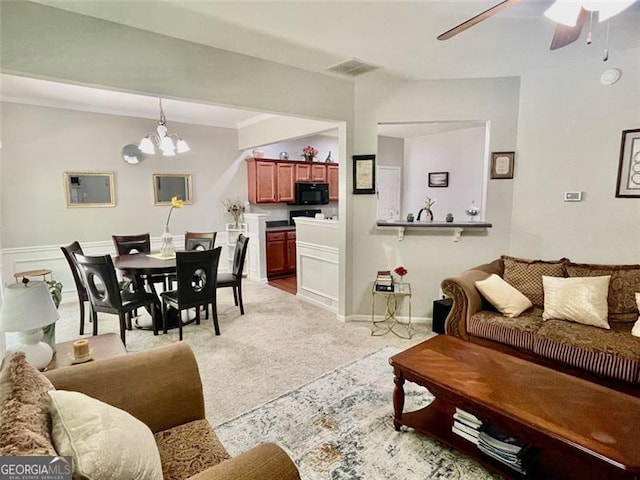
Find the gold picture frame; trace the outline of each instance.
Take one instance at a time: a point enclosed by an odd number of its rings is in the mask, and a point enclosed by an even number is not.
[[[92,172],[66,171],[64,174],[64,185],[67,208],[90,208],[113,207],[116,205],[115,199],[114,172]]]
[[[171,205],[171,199],[175,196],[182,200],[186,204],[192,205],[194,201],[193,199],[192,174],[159,174],[153,174],[153,181],[154,201],[155,205]]]

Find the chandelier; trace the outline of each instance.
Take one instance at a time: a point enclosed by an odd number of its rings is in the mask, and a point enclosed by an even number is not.
[[[181,137],[175,133],[169,133],[166,124],[166,120],[162,105],[162,98],[159,99],[160,119],[155,132],[151,131],[145,135],[140,142],[139,147],[142,152],[146,154],[156,154],[156,145],[163,156],[174,156],[178,153],[188,152],[190,148],[186,142]]]
[[[558,23],[571,27],[575,27],[577,23],[580,12],[582,8],[591,13],[598,12],[598,18],[599,22],[603,22],[620,13],[633,4],[637,0],[590,1],[568,0],[557,0],[543,13],[550,19]]]

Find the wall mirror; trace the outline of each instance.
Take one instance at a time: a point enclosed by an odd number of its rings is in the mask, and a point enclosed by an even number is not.
[[[483,121],[444,121],[442,122],[384,123],[378,124],[377,218],[381,220],[404,220],[410,212],[417,217],[427,197],[437,201],[432,209],[435,221],[444,221],[449,212],[458,220],[468,220],[464,210],[472,204],[484,206],[487,171],[488,124]],[[485,218],[482,210],[479,218]],[[442,178],[446,171],[446,181]]]
[[[64,172],[64,186],[66,194],[66,199],[67,207],[111,207],[115,206],[114,182],[114,174],[111,172]]]
[[[190,174],[153,174],[154,196],[155,205],[171,205],[171,199],[175,196],[183,200],[185,204],[193,204],[192,177]]]

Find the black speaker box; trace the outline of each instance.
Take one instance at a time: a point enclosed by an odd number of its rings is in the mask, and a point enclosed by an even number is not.
[[[432,327],[433,332],[443,334],[445,333],[445,321],[452,307],[452,299],[446,298],[447,299],[437,300],[433,302]]]

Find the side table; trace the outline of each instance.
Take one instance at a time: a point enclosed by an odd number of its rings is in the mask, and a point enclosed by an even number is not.
[[[84,338],[89,341],[89,346],[92,356],[92,361],[100,360],[127,353],[126,349],[120,338],[120,336],[114,333],[108,333]],[[56,344],[56,351],[53,358],[45,369],[46,371],[77,364],[72,363],[74,350],[73,345],[76,340]]]
[[[410,339],[413,333],[413,329],[411,321],[411,287],[410,283],[395,283],[393,292],[377,291],[374,283],[372,290],[372,311],[371,315],[372,323],[371,335],[380,336],[390,332],[401,338]],[[381,320],[375,320],[375,306],[377,297],[382,297],[386,301],[384,318]],[[408,322],[403,322],[398,319],[399,307],[405,297],[408,301]]]

